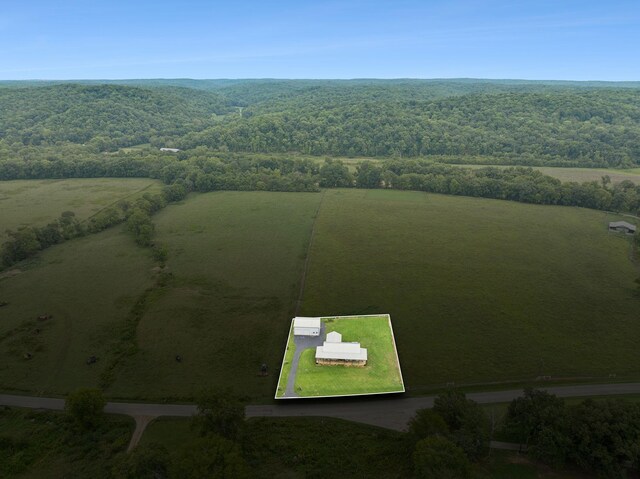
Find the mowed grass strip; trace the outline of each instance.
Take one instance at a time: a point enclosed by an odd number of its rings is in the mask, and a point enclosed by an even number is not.
[[[362,347],[367,349],[368,361],[365,367],[353,367],[338,365],[315,365],[315,348],[306,349],[301,356],[295,382],[295,392],[301,396],[330,396],[400,392],[404,390],[396,354],[388,316],[377,316],[375,317],[323,318],[327,334],[335,330],[342,335],[342,342],[360,342]]]
[[[282,397],[285,393],[288,379],[291,368],[291,364],[295,354],[296,348],[293,332],[293,321],[292,321],[286,346],[283,362],[281,366],[277,388],[276,397]]]
[[[168,249],[168,268],[173,277],[161,295],[150,305],[136,330],[139,352],[126,360],[116,372],[116,380],[108,391],[111,395],[147,398],[171,397],[189,398],[206,388],[228,388],[248,397],[273,397],[285,343],[297,295],[310,233],[321,195],[308,193],[238,192],[218,192],[191,196],[181,204],[169,206],[154,217],[158,242]],[[269,368],[269,377],[260,377],[260,367],[265,362]],[[176,362],[176,355],[182,356],[182,362]]]
[[[36,259],[16,265],[23,270],[20,274],[0,279],[0,300],[9,303],[0,309],[0,389],[53,394],[65,394],[79,387],[98,387],[101,372],[108,362],[130,310],[139,295],[154,283],[153,262],[148,251],[137,246],[122,225],[97,234],[69,241],[41,252]],[[91,355],[99,358],[95,364],[87,365],[86,361]],[[42,321],[36,318],[49,314],[52,318]]]
[[[79,220],[87,219],[102,209],[123,199],[134,199],[145,192],[156,193],[161,190],[162,184],[157,180],[134,178],[119,179],[109,178],[95,178],[91,179],[30,180],[0,181],[0,207],[2,214],[0,229],[0,242],[6,239],[6,230],[27,226],[42,226],[58,218],[63,211],[73,211]]]
[[[556,377],[607,376],[640,377],[636,342],[640,332],[640,300],[634,293],[638,270],[629,259],[630,239],[607,232],[607,222],[618,217],[587,209],[531,205],[503,201],[384,190],[328,190],[316,226],[301,314],[308,316],[322,315],[329,311],[355,315],[390,312],[407,391],[453,382],[472,383],[526,379],[547,375]]]

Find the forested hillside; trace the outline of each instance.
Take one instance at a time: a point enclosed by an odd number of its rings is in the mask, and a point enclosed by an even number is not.
[[[210,125],[211,115],[227,113],[228,109],[225,99],[216,94],[181,88],[165,88],[158,90],[112,85],[101,85],[91,86],[71,84],[63,84],[38,88],[0,89],[0,139],[10,143],[18,142],[27,145],[51,145],[59,142],[90,143],[96,150],[103,151],[149,142],[156,137],[167,139],[178,137]]]
[[[629,180],[614,182],[605,174],[598,182],[564,182],[520,165],[555,165],[628,167],[640,165],[640,87],[610,88],[597,85],[424,81],[312,81],[270,80],[196,82],[199,88],[183,88],[178,79],[168,86],[159,81],[137,85],[63,84],[17,88],[14,84],[0,89],[0,180],[61,178],[140,177],[160,179],[167,186],[155,201],[160,209],[164,203],[179,200],[191,191],[254,190],[316,192],[323,188],[345,187],[398,189],[509,200],[528,203],[573,206],[638,214],[640,207],[640,186]],[[1,253],[6,267],[61,239],[46,229],[12,232]],[[111,209],[79,234],[97,231],[129,219],[130,211]],[[460,168],[443,162],[517,165],[513,168]],[[358,160],[354,169],[332,156],[377,157],[385,161]],[[159,151],[162,146],[182,149],[175,153]],[[26,238],[32,240],[30,249],[21,248]]]
[[[378,157],[437,157],[460,163],[610,167],[630,167],[640,165],[640,88],[635,84],[600,84],[596,83],[441,80],[126,80],[104,84],[89,82],[78,84],[7,83],[0,90],[0,141],[15,151],[17,145],[36,147],[29,155],[37,155],[37,147],[70,144],[86,145],[91,153],[150,143],[153,147],[170,146],[188,150],[203,146],[217,152],[296,153],[311,155]]]
[[[294,151],[315,155],[390,157],[412,157],[436,155],[475,156],[491,156],[501,163],[542,165],[629,166],[640,162],[640,92],[635,90],[613,90],[523,93],[473,94],[426,100],[427,92],[412,92],[410,88],[375,88],[348,90],[316,89],[289,99],[274,101],[247,108],[239,118],[184,137],[179,143],[184,148],[206,145],[215,149],[227,149],[231,151],[276,152]]]

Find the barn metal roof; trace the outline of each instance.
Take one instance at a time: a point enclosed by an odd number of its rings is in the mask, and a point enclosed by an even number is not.
[[[630,223],[623,221],[619,221],[615,222],[610,222],[609,224],[609,228],[614,228],[623,227],[628,229],[632,231],[636,231],[636,226]]]
[[[311,317],[294,317],[294,328],[321,328],[321,321],[319,317],[315,318]]]

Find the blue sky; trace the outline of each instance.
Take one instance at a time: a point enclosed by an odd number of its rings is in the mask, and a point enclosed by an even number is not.
[[[0,79],[219,78],[506,78],[588,80],[640,80],[640,0],[536,0],[304,1],[131,0],[0,0]]]

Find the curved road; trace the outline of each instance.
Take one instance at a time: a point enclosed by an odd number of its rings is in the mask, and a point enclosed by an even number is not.
[[[302,417],[317,416],[338,418],[396,430],[405,430],[409,421],[419,409],[432,408],[435,396],[404,398],[391,395],[383,398],[375,397],[353,399],[284,401],[278,404],[268,405],[250,405],[245,408],[246,417]],[[162,404],[140,403],[108,402],[104,412],[132,416],[136,421],[136,428],[130,444],[130,449],[136,445],[145,427],[152,419],[162,416],[187,417],[196,414],[196,406],[192,404]],[[612,384],[560,386],[538,388],[563,398],[633,394],[640,394],[640,383],[617,383]],[[0,405],[38,409],[64,410],[64,399],[0,394]],[[504,403],[521,396],[523,390],[513,390],[467,393],[466,397],[481,404]]]

